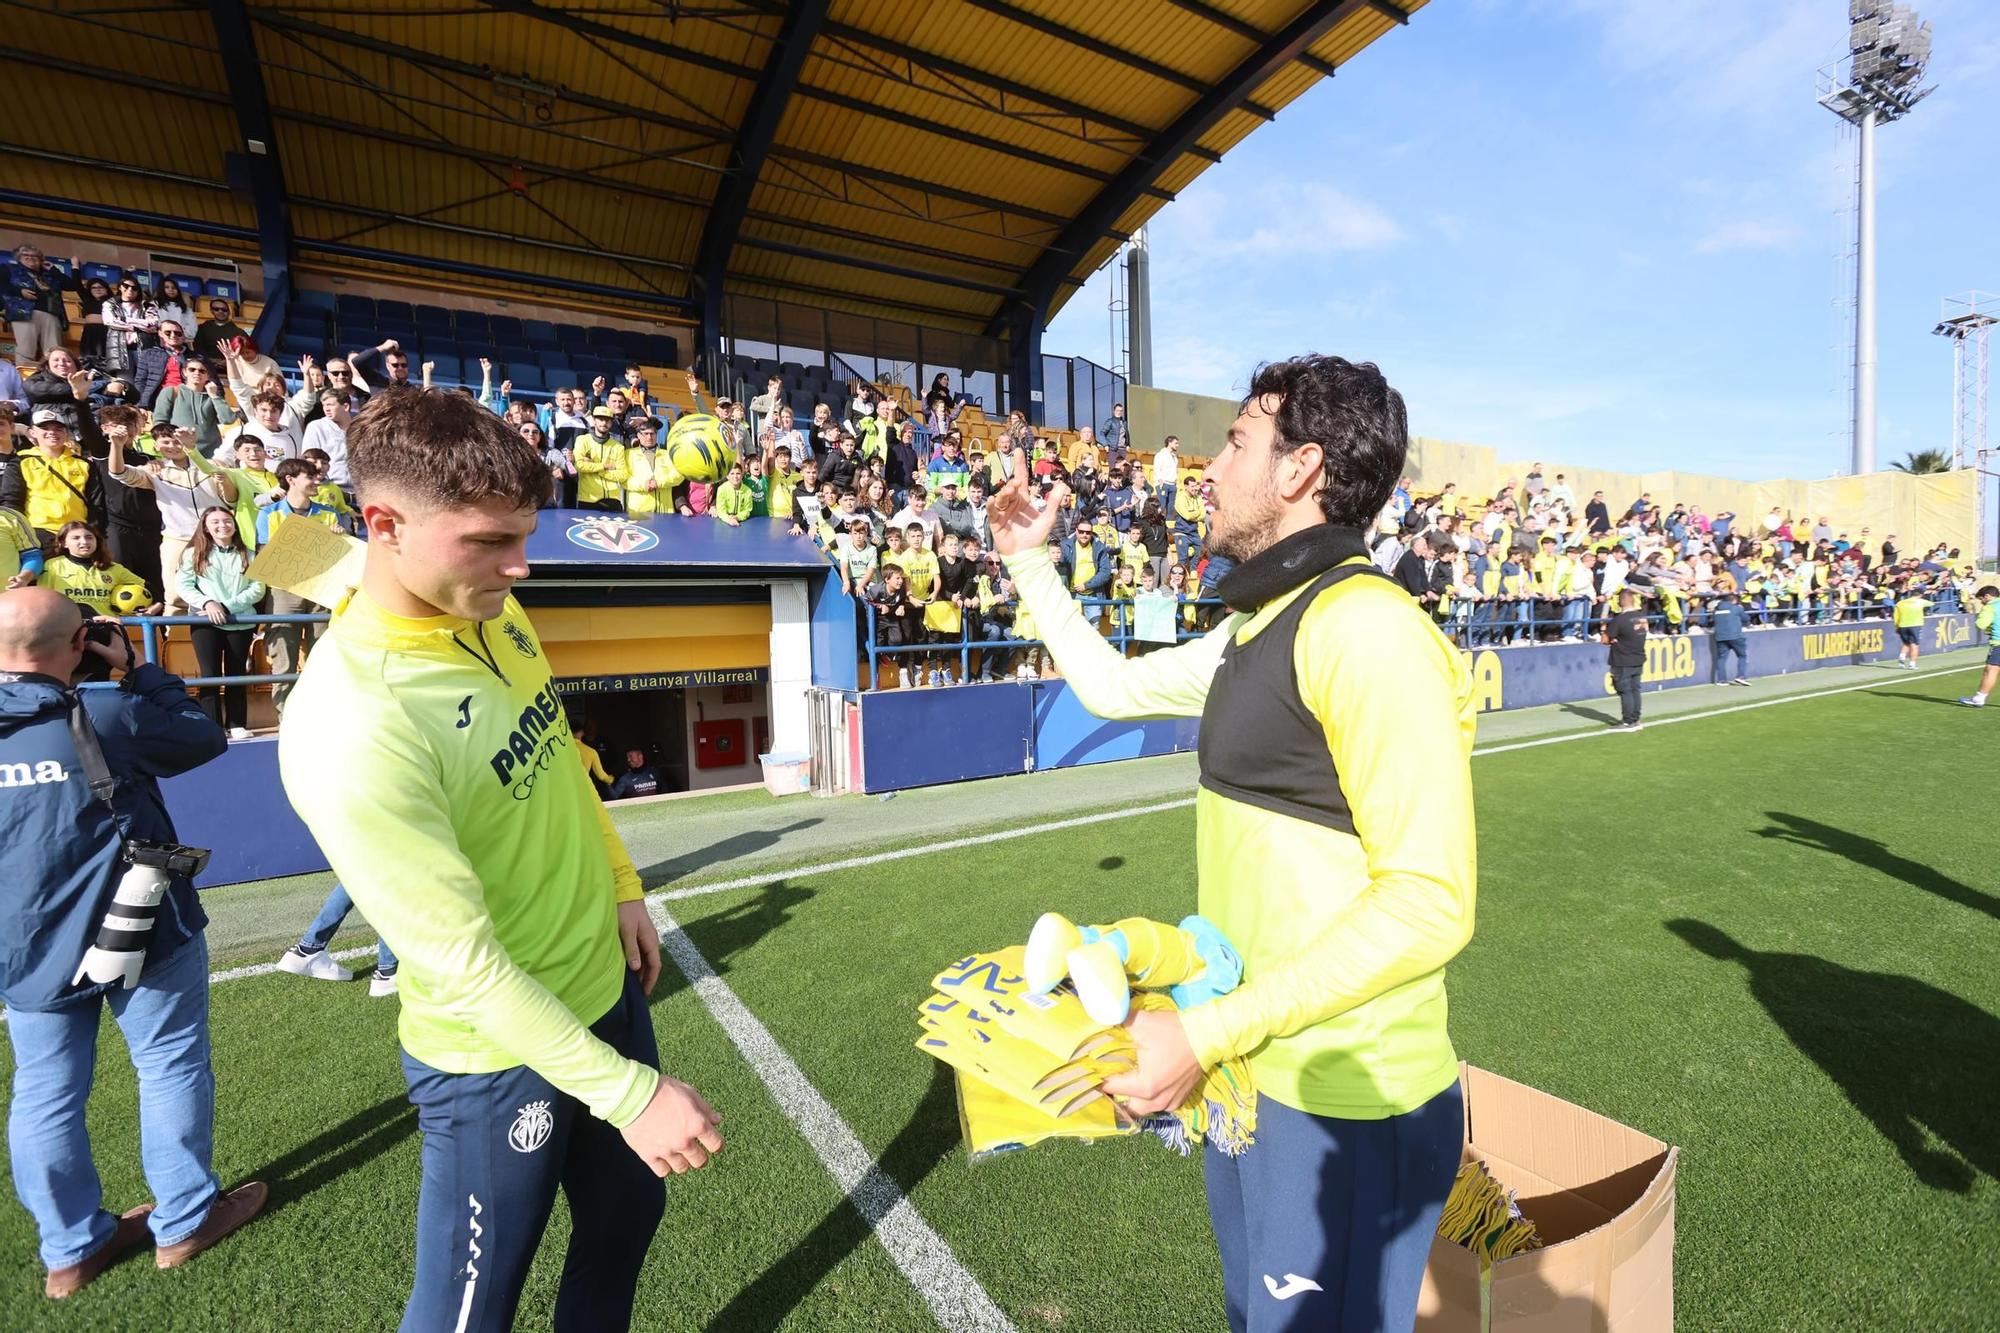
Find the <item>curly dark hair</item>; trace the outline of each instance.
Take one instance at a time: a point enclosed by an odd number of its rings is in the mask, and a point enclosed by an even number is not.
[[[1291,360],[1260,365],[1255,372],[1243,408],[1258,400],[1277,399],[1272,412],[1275,430],[1274,457],[1282,457],[1311,442],[1320,444],[1324,458],[1323,482],[1315,497],[1328,523],[1366,528],[1384,508],[1405,466],[1408,450],[1408,425],[1404,402],[1373,363],[1353,363],[1338,357],[1310,353]]]

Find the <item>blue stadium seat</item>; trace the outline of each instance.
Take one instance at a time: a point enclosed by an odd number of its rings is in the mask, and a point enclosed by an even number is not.
[[[276,353],[281,361],[294,361],[302,355],[310,355],[318,358],[324,350],[324,338],[288,331],[280,336]]]
[[[414,322],[406,318],[385,315],[378,317],[375,326],[379,334],[377,341],[387,338],[394,338],[400,343],[413,343],[417,341],[418,329]]]
[[[545,373],[551,376],[555,376],[568,373],[570,368],[570,357],[565,353],[558,351],[542,350],[537,353],[536,360]]]
[[[135,269],[130,271],[129,276],[138,281],[143,291],[150,295],[155,291],[159,274],[149,269]]]
[[[672,367],[678,367],[680,363],[678,343],[675,338],[665,335],[647,335],[642,358],[650,364]]]
[[[607,326],[598,325],[589,327],[586,331],[586,340],[589,345],[601,348],[609,347],[615,348],[620,346],[620,330]]]
[[[509,363],[507,378],[511,380],[517,397],[524,391],[538,391],[546,388],[543,372],[539,366],[531,361],[519,363]]]
[[[99,262],[85,262],[81,271],[83,278],[88,281],[101,281],[114,288],[123,275],[123,270],[118,265]]]
[[[375,313],[375,301],[372,297],[351,293],[341,293],[336,296],[335,309],[338,315],[347,319],[363,318],[372,320]]]
[[[511,341],[497,342],[492,358],[505,365],[511,366],[516,364],[534,362],[536,358],[535,352],[524,345]]]
[[[424,359],[434,363],[434,380],[446,380],[457,381],[463,378],[461,359],[454,355],[441,355],[426,352]]]
[[[587,332],[582,326],[571,323],[559,323],[554,326],[559,344],[564,350],[575,351],[587,344]]]
[[[233,306],[241,303],[241,288],[235,280],[210,278],[204,285],[207,297],[228,300]]]
[[[811,391],[797,391],[791,393],[788,400],[793,410],[795,418],[798,422],[810,422],[818,399]]]
[[[314,289],[301,289],[294,291],[291,295],[288,309],[292,311],[315,310],[331,313],[335,308],[335,299],[333,293],[327,291]]]
[[[77,275],[69,258],[50,255],[44,255],[44,262],[50,268],[66,277],[73,277]]]
[[[165,276],[177,283],[182,291],[191,301],[199,297],[204,289],[204,281],[200,276],[181,273],[170,273]]]
[[[490,340],[491,334],[489,318],[484,311],[460,309],[455,314],[455,326],[461,339],[468,342]]]
[[[371,324],[365,327],[343,323],[336,323],[334,341],[343,354],[354,352],[375,346],[380,340]]]
[[[376,308],[379,319],[394,319],[407,323],[414,324],[414,312],[410,303],[398,300],[382,299],[377,302]]]
[[[524,340],[531,347],[539,349],[551,349],[559,346],[555,325],[549,321],[534,319],[522,320],[522,331]]]
[[[414,319],[420,329],[449,333],[453,329],[452,313],[443,307],[419,304],[414,307]]]
[[[523,321],[519,317],[508,315],[492,315],[489,320],[489,326],[496,341],[512,345],[526,341],[522,336]]]

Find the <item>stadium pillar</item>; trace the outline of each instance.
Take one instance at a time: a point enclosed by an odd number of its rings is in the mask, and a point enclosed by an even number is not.
[[[209,8],[223,67],[230,71],[229,86],[239,130],[238,149],[226,157],[226,175],[234,187],[247,190],[253,202],[260,254],[263,306],[253,337],[261,351],[269,353],[283,324],[290,293],[290,270],[293,249],[285,183],[254,33],[245,0],[210,0]]]
[[[693,278],[699,302],[698,353],[705,356],[720,352],[722,310],[729,259],[743,225],[763,162],[773,143],[803,66],[827,12],[828,0],[806,0],[788,7],[760,79],[756,80],[728,160],[728,170],[712,204],[697,251]]]
[[[1009,324],[1007,395],[1007,410],[1022,410],[1031,424],[1039,427],[1044,421],[1044,388],[1042,357],[1042,335],[1046,320],[1044,307],[1022,308]]]

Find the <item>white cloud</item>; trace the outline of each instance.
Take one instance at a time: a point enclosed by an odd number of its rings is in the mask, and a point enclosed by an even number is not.
[[[1792,249],[1803,237],[1802,229],[1795,224],[1776,220],[1746,218],[1720,224],[1710,229],[1693,247],[1698,255],[1746,251],[1779,251]]]
[[[1816,0],[1770,0],[1749,6],[1735,0],[1563,0],[1567,8],[1600,21],[1608,60],[1616,67],[1654,82],[1677,118],[1693,111],[1705,117],[1766,116],[1782,110],[1812,88],[1813,71],[1844,47],[1845,7]]]
[[[1219,259],[1292,259],[1385,249],[1404,239],[1401,227],[1384,210],[1335,188],[1322,185],[1265,186],[1247,193],[1195,188],[1183,194],[1174,208],[1161,215],[1189,254],[1201,254],[1209,263]]]

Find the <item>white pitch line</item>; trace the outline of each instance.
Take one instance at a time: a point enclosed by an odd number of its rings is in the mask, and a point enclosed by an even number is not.
[[[1882,688],[1888,681],[1862,683],[1750,702],[1714,709],[1665,716],[1646,723],[1649,727],[1709,718],[1853,692]],[[1582,731],[1474,749],[1474,756],[1502,753],[1576,740],[1626,734],[1607,729]],[[1917,673],[1895,673],[1889,680],[1918,681],[1979,669],[1977,663],[1965,666]]]
[[[987,845],[1030,836],[1193,806],[1194,798],[1178,799],[1115,809],[1057,821],[787,869],[771,871],[676,889],[654,890],[645,899],[651,905],[770,884],[786,879],[821,875],[968,847]],[[1882,687],[1892,681],[1920,681],[1980,668],[1976,664],[1921,673],[1895,673],[1882,681],[1861,683],[1660,718],[1648,725],[1656,726],[1695,720]],[[1474,757],[1628,733],[1606,729],[1576,731],[1536,739],[1474,748]],[[279,970],[274,962],[242,966],[212,973],[211,984],[269,974]],[[334,952],[333,957],[343,962],[374,952],[373,944]]]
[[[924,1220],[843,1119],[753,1013],[716,973],[665,906],[655,903],[650,912],[661,933],[662,946],[747,1063],[803,1137],[925,1303],[940,1326],[952,1333],[1013,1333],[1013,1325],[939,1235]]]

